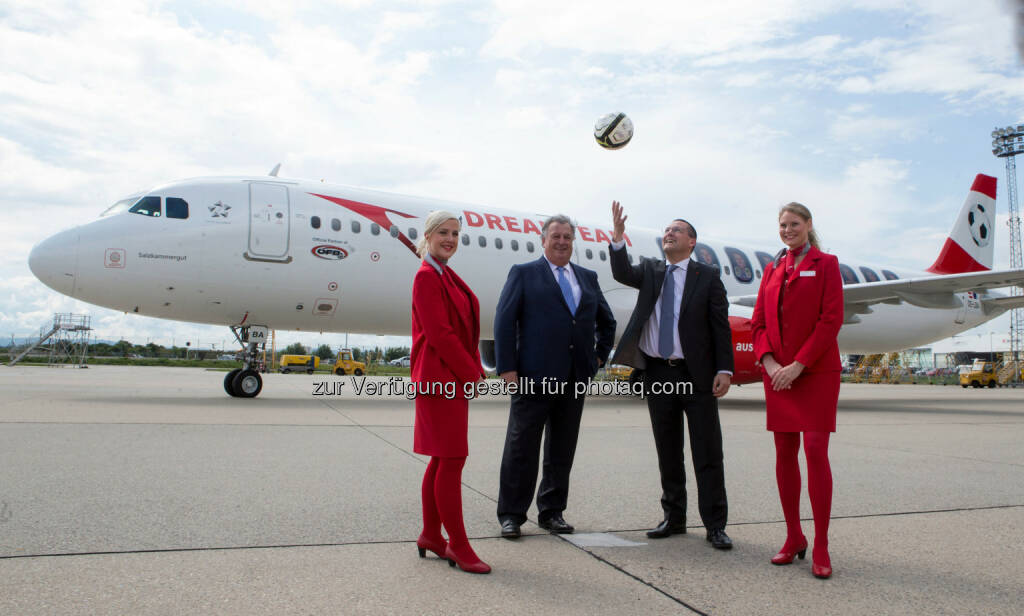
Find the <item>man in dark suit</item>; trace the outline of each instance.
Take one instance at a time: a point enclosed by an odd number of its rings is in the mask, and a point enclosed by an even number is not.
[[[717,400],[729,390],[733,368],[733,359],[727,295],[717,268],[690,260],[698,236],[692,225],[682,219],[674,219],[666,228],[661,242],[665,260],[646,258],[631,266],[623,240],[626,218],[619,202],[613,202],[613,230],[610,259],[614,280],[639,290],[637,302],[612,361],[644,371],[645,391],[654,435],[662,487],[663,521],[646,534],[653,539],[686,532],[686,495],[683,450],[683,412],[689,424],[691,453],[697,480],[699,512],[707,532],[707,539],[715,548],[730,549],[733,543],[724,531],[727,515],[721,431]]]
[[[579,393],[577,383],[584,385],[605,362],[613,345],[616,323],[593,271],[571,263],[575,227],[566,216],[553,216],[544,223],[541,236],[544,256],[538,260],[512,267],[498,302],[494,327],[497,371],[506,382],[526,383],[523,390],[511,396],[511,406],[501,467],[497,513],[503,538],[518,538],[536,487],[541,440],[546,427],[542,480],[536,496],[539,526],[555,533],[571,533],[575,529],[562,518],[568,499],[569,478],[575,452],[585,395]]]

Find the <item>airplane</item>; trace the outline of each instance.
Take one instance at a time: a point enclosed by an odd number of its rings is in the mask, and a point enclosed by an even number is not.
[[[413,249],[425,217],[431,210],[446,209],[462,217],[461,246],[453,265],[479,297],[481,306],[481,355],[488,370],[494,367],[493,316],[506,271],[513,265],[541,256],[540,230],[545,216],[318,182],[277,178],[278,165],[268,176],[195,178],[169,183],[115,202],[95,221],[57,233],[34,246],[29,257],[29,268],[40,281],[64,295],[118,311],[174,320],[229,326],[245,350],[243,366],[226,374],[223,389],[233,397],[252,398],[263,390],[257,362],[271,329],[409,335],[412,282],[420,261]],[[991,289],[1024,284],[1024,269],[992,271],[996,178],[978,174],[935,263],[925,272],[841,261],[846,317],[838,339],[842,353],[877,353],[920,346],[970,329],[1024,303],[1024,297],[995,293]],[[754,356],[749,323],[763,269],[777,251],[700,237],[692,257],[719,268],[729,296],[735,360],[735,385],[761,380]],[[578,221],[573,261],[598,272],[602,290],[618,322],[624,326],[635,304],[636,292],[612,279],[606,248],[611,235],[610,218],[601,224]],[[629,228],[625,236],[631,259],[662,256],[658,230]]]

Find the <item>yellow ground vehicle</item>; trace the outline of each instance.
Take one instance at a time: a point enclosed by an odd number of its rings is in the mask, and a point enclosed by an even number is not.
[[[351,350],[343,348],[339,350],[333,373],[337,375],[353,374],[357,376],[361,376],[365,373],[366,365],[364,362],[355,361]]]
[[[313,374],[314,370],[319,367],[320,357],[312,355],[281,355],[279,372],[286,374],[293,371],[304,371],[308,374]]]
[[[994,388],[997,384],[997,377],[994,363],[985,361],[977,358],[973,363],[969,370],[961,370],[959,376],[959,382],[964,389],[969,385],[976,388],[987,387]]]
[[[613,364],[606,367],[606,375],[610,380],[619,381],[624,381],[629,379],[633,371],[632,367],[621,365]]]

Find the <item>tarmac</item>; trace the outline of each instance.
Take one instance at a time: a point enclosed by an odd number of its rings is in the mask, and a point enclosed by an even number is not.
[[[1024,390],[910,385],[843,385],[830,453],[835,484],[829,547],[835,574],[827,581],[812,577],[810,557],[779,568],[768,563],[786,537],[774,478],[774,448],[765,424],[761,386],[734,387],[721,403],[733,551],[716,551],[704,540],[691,468],[688,534],[653,541],[643,534],[661,519],[657,465],[646,406],[641,399],[617,394],[588,398],[565,518],[577,528],[576,535],[552,536],[530,522],[517,542],[500,538],[495,509],[509,399],[497,394],[470,403],[470,454],[463,478],[464,518],[476,552],[494,568],[490,575],[467,574],[432,556],[418,559],[414,544],[421,527],[419,491],[426,460],[412,452],[413,403],[399,395],[355,393],[353,377],[269,374],[258,399],[230,399],[222,389],[223,372],[183,368],[96,366],[85,369],[20,366],[0,368],[0,614],[880,614],[1024,614]],[[804,532],[814,540],[806,489],[803,495]]]

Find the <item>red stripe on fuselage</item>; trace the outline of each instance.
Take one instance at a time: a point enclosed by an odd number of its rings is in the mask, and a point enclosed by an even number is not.
[[[415,216],[401,212],[373,205],[336,197],[314,193],[309,193],[344,207],[364,217],[377,224],[389,232],[393,224],[388,217],[388,213],[393,213],[406,218],[414,218]],[[398,239],[415,254],[417,254],[416,247],[404,233],[399,232]]]
[[[991,269],[977,262],[958,244],[951,239],[947,238],[938,258],[926,271],[936,274],[951,274],[984,271]],[[979,178],[988,176],[979,176]]]

